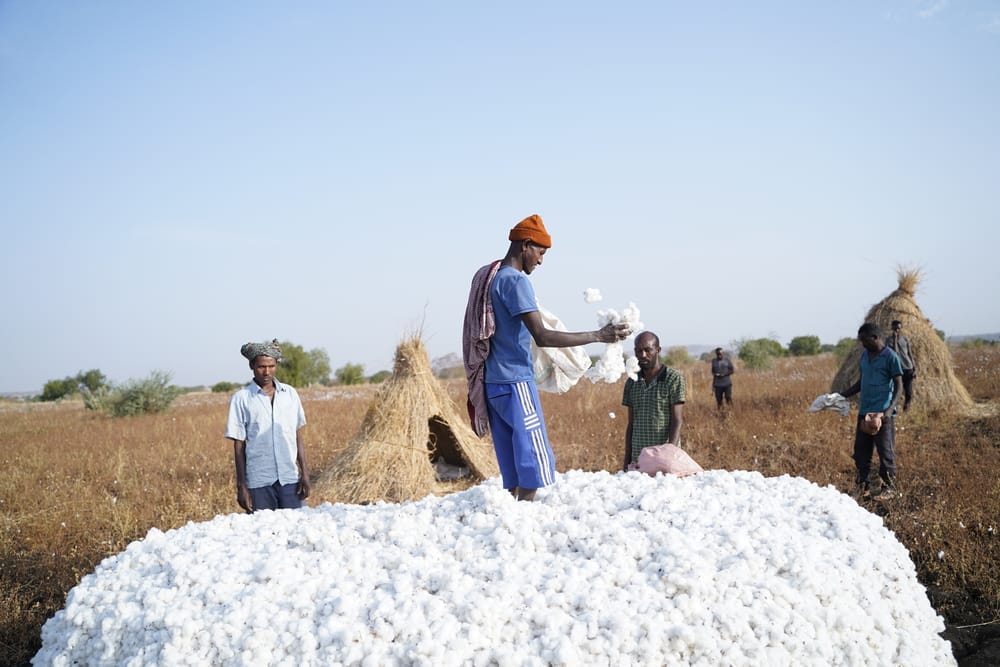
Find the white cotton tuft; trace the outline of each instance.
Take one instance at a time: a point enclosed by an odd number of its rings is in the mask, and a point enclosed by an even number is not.
[[[633,378],[637,377],[638,363],[636,359],[633,365],[626,365],[624,346],[622,342],[607,343],[598,361],[583,375],[595,383],[600,382],[615,383],[626,373]],[[627,324],[631,335],[641,330],[643,325],[639,318],[639,310],[633,302],[629,302],[623,312],[619,313],[612,309],[598,311],[597,316],[599,328],[611,323],[616,324],[623,323]]]
[[[584,375],[594,383],[600,382],[613,383],[617,381],[625,371],[623,346],[621,342],[607,343],[600,358]]]
[[[593,288],[586,288],[583,293],[585,302],[589,304],[597,302],[602,300],[603,298],[599,289]]]
[[[626,359],[625,366],[625,371],[629,378],[636,381],[640,369],[637,357],[632,355]]]

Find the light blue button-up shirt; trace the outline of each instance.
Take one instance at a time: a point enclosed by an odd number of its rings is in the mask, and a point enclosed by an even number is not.
[[[236,392],[231,399],[225,437],[246,442],[247,483],[249,488],[259,488],[269,486],[276,481],[283,485],[298,482],[300,476],[297,464],[297,430],[307,424],[300,399],[294,387],[274,381],[275,391],[273,404],[266,393],[254,382]]]

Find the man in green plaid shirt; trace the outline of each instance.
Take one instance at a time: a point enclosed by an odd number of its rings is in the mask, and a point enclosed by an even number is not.
[[[625,439],[625,452],[623,470],[635,469],[640,451],[647,446],[669,443],[679,446],[686,387],[683,374],[660,363],[660,343],[657,335],[647,331],[638,335],[635,340],[635,353],[640,370],[637,379],[627,379],[624,390],[622,404],[628,408],[628,418]]]

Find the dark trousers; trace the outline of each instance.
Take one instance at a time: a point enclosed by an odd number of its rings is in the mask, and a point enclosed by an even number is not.
[[[894,447],[894,418],[888,415],[883,418],[882,427],[874,437],[865,433],[860,429],[865,417],[862,413],[858,419],[856,430],[853,456],[857,471],[857,483],[865,486],[869,484],[871,473],[873,449],[878,451],[879,459],[879,476],[884,486],[891,487],[895,486],[896,470]]]
[[[297,495],[298,482],[284,485],[277,481],[268,487],[250,488],[254,511],[269,509],[273,510],[282,509],[297,509],[302,507],[302,499]]]
[[[903,370],[902,379],[904,398],[903,408],[906,409],[912,400],[912,385],[914,377],[912,370]]]
[[[719,407],[721,407],[723,402],[723,398],[725,398],[726,402],[731,405],[732,403],[732,384],[723,387],[713,386],[716,400]]]

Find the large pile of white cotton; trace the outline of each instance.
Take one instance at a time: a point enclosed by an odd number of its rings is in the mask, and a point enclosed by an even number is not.
[[[713,471],[687,478],[573,471],[562,475],[532,503],[517,503],[493,480],[461,493],[397,505],[324,505],[310,509],[224,516],[164,533],[157,529],[104,562],[69,593],[66,606],[45,624],[34,665],[668,665],[954,665],[941,620],[931,608],[905,549],[877,518],[834,489],[792,477],[766,478],[757,473]]]

